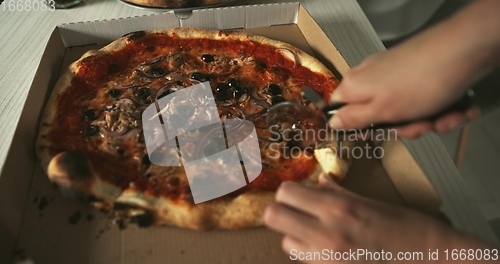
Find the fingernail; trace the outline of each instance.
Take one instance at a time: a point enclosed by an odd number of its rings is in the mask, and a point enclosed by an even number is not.
[[[271,216],[271,212],[272,214],[270,207],[268,206],[265,210],[263,215],[263,219],[265,223],[269,223],[268,222]]]
[[[480,117],[482,113],[481,114],[481,110],[477,107],[472,107],[474,108],[469,109],[466,113],[467,118],[470,120],[475,119]]]
[[[336,115],[334,116],[329,120],[329,124],[331,128],[335,129],[339,129],[343,127],[343,123],[341,119]]]
[[[288,185],[293,185],[293,182],[285,180],[286,181],[284,181],[280,184],[279,188],[281,188]]]
[[[331,103],[342,102],[342,99],[339,92],[335,91],[334,91],[330,97],[330,101]]]
[[[323,173],[319,175],[318,180],[320,184],[329,184],[331,182],[331,178],[329,177],[327,173]]]

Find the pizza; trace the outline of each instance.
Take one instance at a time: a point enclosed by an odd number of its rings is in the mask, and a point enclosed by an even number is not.
[[[85,199],[97,207],[108,212],[119,222],[135,222],[142,226],[153,225],[170,225],[199,230],[219,228],[236,229],[262,225],[262,217],[265,207],[273,201],[276,190],[283,181],[295,181],[313,185],[317,183],[318,175],[326,172],[337,181],[341,181],[346,174],[351,161],[334,155],[334,148],[297,150],[297,141],[274,136],[268,127],[272,126],[279,131],[288,133],[309,126],[307,118],[301,119],[300,113],[293,116],[293,122],[270,120],[266,117],[271,107],[286,101],[304,105],[318,111],[315,105],[303,96],[302,87],[311,87],[327,100],[338,84],[338,79],[317,59],[286,43],[238,31],[224,31],[187,28],[174,28],[165,30],[135,32],[128,34],[99,50],[88,51],[61,75],[47,102],[41,121],[36,147],[37,155],[50,180],[56,184],[65,196]],[[244,186],[221,197],[195,204],[184,166],[162,166],[151,162],[146,143],[142,115],[148,107],[169,96],[173,98],[186,89],[201,83],[209,84],[216,106],[216,112],[221,121],[244,120],[253,123],[262,170],[255,179]],[[185,109],[163,115],[163,120],[188,120],[194,114]],[[226,173],[224,166],[215,162],[195,169],[202,176],[215,171]],[[171,144],[168,151],[179,154],[179,146]],[[195,134],[202,135],[207,132],[195,130]],[[202,143],[185,145],[195,148]],[[180,105],[175,109],[184,109]]]
[[[129,3],[136,4],[142,6],[152,7],[169,8],[173,9],[186,8],[200,7],[217,5],[227,3],[233,0],[124,0]]]

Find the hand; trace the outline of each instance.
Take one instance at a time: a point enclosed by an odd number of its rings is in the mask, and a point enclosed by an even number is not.
[[[455,112],[447,114],[433,121],[423,121],[423,117],[428,117],[442,110],[460,98],[465,92],[466,86],[457,87],[453,85],[463,85],[450,83],[446,79],[444,71],[438,68],[449,66],[423,61],[419,53],[409,51],[414,49],[414,44],[410,43],[393,50],[371,56],[360,65],[346,74],[342,82],[331,98],[331,102],[343,102],[348,103],[329,121],[332,127],[338,129],[351,129],[364,128],[377,123],[398,122],[422,119],[409,125],[397,128],[398,135],[406,137],[417,137],[428,131],[447,132],[456,127],[479,116],[480,112],[477,107],[473,107],[464,112]]]
[[[428,250],[445,249],[460,245],[457,241],[465,241],[472,244],[470,248],[479,248],[484,245],[475,238],[467,237],[444,224],[423,214],[372,200],[359,196],[337,185],[328,177],[321,175],[321,188],[306,187],[297,183],[285,182],[279,189],[276,196],[276,202],[266,209],[264,220],[266,225],[272,229],[284,234],[282,245],[283,250],[293,258],[297,257],[299,252],[320,252],[324,249],[331,250],[335,252],[346,252],[350,250],[365,249],[370,252],[391,252],[394,259],[398,252],[423,252],[428,255]],[[308,263],[336,263],[321,261],[304,261]],[[357,262],[353,260],[348,262]]]
[[[500,63],[500,33],[492,26],[500,22],[497,11],[500,6],[500,1],[473,1],[470,6],[444,22],[416,36],[388,51],[373,55],[347,73],[336,91],[332,94],[331,101],[348,103],[330,120],[330,125],[335,129],[353,129],[369,127],[373,123],[390,123],[417,120],[431,116],[449,106],[463,95],[469,86],[489,72]],[[452,113],[432,122],[417,122],[399,129],[399,136],[416,137],[428,131],[446,132],[463,123],[479,116],[479,108],[473,108],[461,113]]]

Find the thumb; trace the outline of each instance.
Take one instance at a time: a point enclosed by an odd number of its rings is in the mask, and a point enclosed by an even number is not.
[[[345,102],[344,95],[343,97],[343,92],[341,91],[345,90],[341,88],[344,87],[341,85],[331,94],[330,99],[330,103],[338,103]]]
[[[362,103],[360,104],[350,104],[345,106],[338,110],[329,121],[330,127],[334,129],[358,129],[365,128],[369,127],[372,123],[376,123],[380,120],[375,119],[378,117],[374,114],[374,112],[369,105],[370,104]]]
[[[340,189],[341,187],[333,180],[331,175],[329,173],[325,172],[324,172],[320,174],[318,178],[319,186],[323,188],[334,189]]]
[[[323,190],[331,192],[332,191],[337,194],[340,195],[353,195],[353,193],[343,187],[333,180],[333,177],[328,173],[324,172],[319,175],[318,182],[319,182],[318,187]]]

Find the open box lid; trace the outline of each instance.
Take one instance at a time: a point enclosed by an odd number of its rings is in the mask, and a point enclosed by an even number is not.
[[[155,263],[167,259],[175,263],[208,262],[232,263],[239,262],[262,262],[283,263],[289,261],[280,248],[280,236],[264,228],[234,231],[217,231],[201,233],[170,227],[142,229],[132,226],[124,230],[108,226],[109,220],[88,206],[61,197],[58,191],[52,188],[34,156],[34,143],[37,133],[39,114],[43,110],[44,102],[58,77],[62,65],[65,66],[88,49],[101,46],[131,31],[179,26],[240,29],[286,41],[314,55],[331,69],[343,73],[348,70],[349,66],[321,29],[303,7],[296,3],[244,6],[199,10],[194,11],[190,18],[181,20],[171,13],[120,19],[66,24],[58,26],[51,35],[34,80],[0,179],[0,214],[2,239],[0,245],[9,255],[14,248],[41,263],[93,263],[97,262],[116,263],[131,263],[138,261]],[[390,202],[428,211],[437,211],[439,199],[423,173],[400,141],[387,143],[386,148],[391,153],[381,160],[356,160],[345,183],[347,187],[362,194]],[[0,260],[13,257],[2,252]]]
[[[235,30],[268,27],[291,24],[298,25],[301,32],[308,39],[319,41],[307,41],[315,56],[334,72],[342,74],[350,69],[349,65],[322,30],[301,4],[293,2],[291,3],[269,4],[237,6],[209,9],[193,10],[190,16],[178,17],[174,11],[158,14],[118,19],[70,23],[57,26],[61,39],[65,47],[71,47],[89,45],[104,45],[128,33],[141,30],[150,30],[177,27],[195,27],[210,29],[230,29]],[[276,38],[276,33],[281,38],[286,38],[287,33],[276,29],[269,37]],[[335,67],[325,56],[335,60]],[[326,41],[331,45],[323,45]]]

